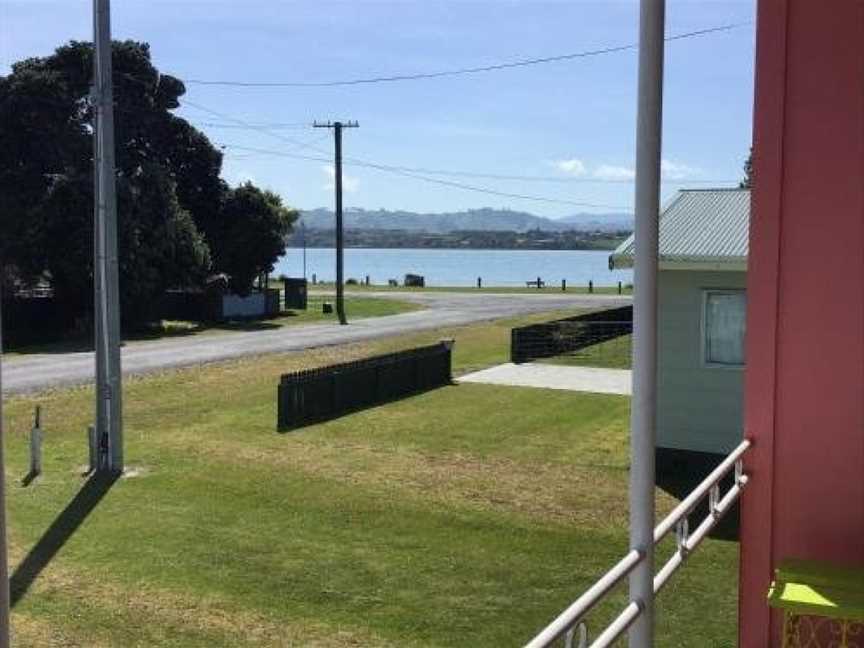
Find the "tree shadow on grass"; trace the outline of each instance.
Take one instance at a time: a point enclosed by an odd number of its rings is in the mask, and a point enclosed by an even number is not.
[[[10,602],[13,607],[22,599],[33,583],[109,491],[118,478],[120,474],[96,474],[89,479],[73,499],[52,523],[44,534],[19,565],[10,579]]]
[[[273,330],[281,328],[280,324],[272,321],[262,320],[229,320],[229,321],[214,323],[207,328],[219,330],[234,331],[258,331]]]

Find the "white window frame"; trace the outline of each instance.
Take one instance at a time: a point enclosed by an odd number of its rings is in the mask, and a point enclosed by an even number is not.
[[[730,364],[726,363],[710,362],[707,355],[708,350],[707,341],[708,328],[707,327],[707,311],[709,295],[740,294],[744,294],[746,299],[746,290],[743,288],[702,288],[700,327],[700,363],[702,367],[714,369],[720,369],[738,371],[742,371],[746,365],[746,334],[745,337],[745,358],[743,363],[739,364]]]

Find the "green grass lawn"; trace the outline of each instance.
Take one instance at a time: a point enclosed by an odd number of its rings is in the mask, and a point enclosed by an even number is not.
[[[290,325],[338,322],[333,298],[321,295],[309,295],[307,310],[290,310],[277,317],[264,320],[240,320],[217,323],[201,323],[182,321],[163,321],[143,331],[134,331],[124,335],[124,343],[133,343],[142,341],[194,335],[209,335],[234,331],[270,330]],[[394,298],[348,295],[345,299],[346,318],[353,320],[393,315],[424,309],[422,305]],[[72,351],[93,350],[93,339],[87,338],[71,338],[64,341],[25,346],[9,349],[9,355],[20,355],[38,353],[58,353]],[[324,315],[322,305],[326,301],[334,304],[334,313]]]
[[[546,364],[553,364],[569,366],[581,366],[616,369],[630,369],[632,361],[632,335],[626,335],[595,344],[573,352],[539,360],[537,361]]]
[[[86,490],[79,470],[86,463],[85,428],[92,418],[92,389],[80,388],[10,399],[7,404],[7,487],[13,578],[19,592],[30,584],[12,611],[17,646],[520,646],[626,551],[628,398],[480,385],[456,385],[285,434],[275,432],[275,390],[279,373],[454,336],[456,373],[505,360],[513,321],[442,330],[375,343],[271,356],[128,379],[125,390],[127,461],[132,471],[103,494]],[[708,540],[659,599],[659,646],[733,646],[736,622],[737,544]],[[45,474],[27,487],[22,486],[31,413],[36,403],[43,405]],[[593,617],[593,627],[615,611],[606,604]],[[658,492],[658,510],[667,511],[675,502]],[[21,558],[36,547],[39,551],[20,569]],[[517,320],[521,323],[553,317],[548,314]]]

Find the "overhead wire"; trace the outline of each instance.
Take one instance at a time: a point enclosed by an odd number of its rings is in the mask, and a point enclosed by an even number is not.
[[[638,42],[623,45],[606,47],[578,52],[519,60],[482,66],[457,68],[455,69],[421,73],[376,76],[343,80],[321,81],[257,81],[239,80],[185,79],[185,83],[204,86],[220,86],[250,88],[277,88],[281,87],[302,88],[315,88],[363,85],[440,78],[491,72],[503,70],[593,57],[638,49]],[[752,20],[743,22],[733,23],[676,34],[665,38],[666,43],[734,30],[752,24]]]
[[[201,85],[219,85],[249,87],[326,87],[436,78],[488,72],[603,55],[638,48],[638,44],[628,44],[547,57],[534,58],[476,67],[470,67],[426,73],[384,76],[338,81],[312,82],[277,82],[217,81],[197,79],[185,79],[185,83]],[[431,177],[425,174],[461,177],[538,182],[603,182],[603,179],[560,178],[477,173],[407,167],[381,164],[357,158],[347,157],[346,164],[383,171],[429,183],[510,198],[597,208],[630,209],[625,207],[499,191],[462,182]],[[229,124],[211,124],[212,127],[239,128],[253,130],[293,145],[291,150],[309,149],[323,155],[328,154],[314,145],[323,138],[303,142],[276,132],[277,126],[251,123],[212,109],[184,98],[185,105],[232,123]],[[734,23],[677,34],[666,38],[666,43],[735,29],[751,24],[751,22]],[[270,154],[330,162],[329,158],[291,155],[288,151],[275,152],[258,150]],[[135,80],[133,75],[123,75]]]
[[[394,165],[383,165],[352,157],[343,158],[346,165],[365,166],[372,165],[385,168],[389,171],[457,177],[509,181],[543,182],[565,184],[615,184],[632,185],[635,181],[631,179],[622,179],[583,177],[572,177],[528,175],[491,174],[467,171],[438,169],[419,167],[410,167]],[[660,180],[666,184],[683,185],[724,185],[737,184],[738,180],[734,179],[677,179],[668,178]],[[248,151],[250,155],[279,156],[281,151],[225,143],[225,147]]]
[[[631,207],[554,198],[525,194],[500,191],[494,189],[453,181],[434,178],[403,170],[397,167],[359,160],[346,161],[346,165],[383,171],[429,183],[452,187],[474,192],[506,197],[540,202],[592,208],[600,208],[620,210],[629,210]],[[289,153],[288,152],[260,149],[227,143],[219,144],[221,148],[241,150],[294,159],[332,163],[332,158]]]

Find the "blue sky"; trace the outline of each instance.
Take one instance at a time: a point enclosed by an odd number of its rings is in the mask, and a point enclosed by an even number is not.
[[[214,143],[313,156],[333,153],[328,131],[298,125],[317,119],[357,119],[361,128],[345,132],[345,155],[381,164],[509,175],[550,176],[576,180],[555,183],[469,178],[446,178],[508,193],[526,194],[593,205],[588,207],[507,198],[436,185],[372,169],[346,166],[345,205],[351,207],[446,211],[487,206],[512,208],[558,218],[572,213],[628,210],[632,206],[636,89],[636,51],[627,51],[596,57],[459,77],[331,88],[236,88],[188,84],[186,99],[223,117],[186,105],[178,112],[207,132]],[[255,81],[319,81],[445,70],[629,44],[637,41],[638,9],[637,2],[511,1],[290,2],[275,0],[113,0],[113,37],[148,41],[159,70],[186,79],[221,79]],[[730,31],[671,43],[667,46],[664,121],[665,198],[689,183],[738,180],[750,144],[753,83],[754,25],[750,24]],[[45,55],[66,40],[93,38],[89,0],[0,0],[0,74],[21,57]],[[281,193],[286,203],[303,208],[332,205],[332,170],[325,162],[292,159],[229,148],[222,173],[231,184],[247,179]],[[754,21],[754,2],[669,1],[666,30],[670,35],[726,24]],[[265,130],[220,127],[233,122],[293,125]],[[312,144],[298,150],[296,142]]]

